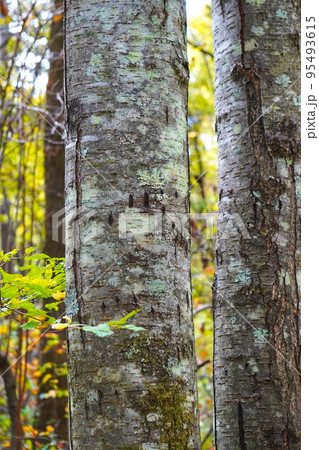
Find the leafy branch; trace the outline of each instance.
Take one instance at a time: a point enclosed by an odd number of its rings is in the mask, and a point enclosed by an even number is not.
[[[117,329],[127,329],[134,332],[138,332],[146,329],[130,324],[126,324],[127,320],[138,313],[140,309],[132,311],[123,318],[117,321],[112,321],[94,326],[72,323],[72,319],[68,316],[64,316],[65,322],[61,322],[61,319],[56,319],[49,314],[53,310],[58,311],[60,303],[65,299],[65,283],[64,258],[52,258],[43,253],[33,253],[37,250],[32,247],[25,251],[24,261],[28,264],[16,267],[21,273],[9,274],[1,266],[14,259],[20,259],[15,256],[18,252],[17,248],[8,253],[0,252],[0,318],[8,316],[12,316],[21,323],[21,328],[29,330],[37,328],[50,327],[57,330],[61,330],[67,328],[72,329],[80,329],[84,331],[91,332],[100,337],[105,337],[113,334],[112,328]],[[55,301],[45,304],[44,309],[36,306],[36,299],[47,299],[52,297]],[[32,264],[35,260],[39,264]]]

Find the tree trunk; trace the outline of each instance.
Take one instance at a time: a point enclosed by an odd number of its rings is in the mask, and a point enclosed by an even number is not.
[[[46,106],[47,114],[47,121],[44,128],[45,134],[44,142],[45,146],[45,192],[46,200],[45,219],[46,239],[43,251],[52,257],[65,257],[65,247],[60,236],[60,241],[53,240],[52,229],[52,216],[64,207],[64,144],[62,135],[64,118],[63,97],[63,22],[62,18],[63,4],[62,0],[54,0],[54,13],[49,41],[50,61],[50,66],[48,77]],[[40,357],[42,366],[47,363],[53,363],[52,368],[47,370],[40,379],[39,396],[38,404],[39,414],[38,426],[39,430],[45,431],[48,424],[53,425],[58,438],[67,441],[68,437],[68,429],[66,415],[67,397],[42,398],[52,388],[49,381],[42,385],[42,379],[51,371],[54,379],[58,379],[60,390],[67,390],[67,380],[65,375],[59,376],[57,371],[66,361],[66,354],[58,352],[56,346],[43,353],[48,341],[44,336],[40,343]],[[64,332],[60,332],[59,337],[61,341],[61,347],[65,342],[66,336]],[[60,316],[63,312],[61,307],[60,311],[55,313],[56,317]],[[54,300],[49,298],[48,303]]]
[[[3,381],[7,399],[8,412],[11,422],[10,426],[11,430],[11,435],[10,450],[16,450],[18,444],[17,439],[17,423],[18,419],[17,412],[17,404],[16,379],[11,369],[12,368],[6,354],[0,353],[0,369]]]
[[[235,0],[213,0],[213,10],[216,81],[216,106],[219,155],[219,223],[216,250],[216,272],[214,304],[214,326],[215,444],[217,449],[300,449],[300,342],[299,338],[300,200],[300,139],[299,92],[300,58],[299,39],[300,1]]]
[[[189,245],[178,224],[188,212],[187,94],[188,70],[186,58],[185,12],[182,0],[151,1],[131,0],[88,2],[66,0],[66,97],[67,119],[66,168],[66,239],[67,313],[77,322],[93,325],[120,318],[133,310],[142,309],[133,321],[148,330],[138,334],[119,329],[110,337],[102,339],[84,331],[68,330],[68,373],[70,405],[70,437],[72,449],[161,449],[200,448],[197,411],[196,377],[190,284]],[[149,226],[147,234],[140,233],[144,225]]]

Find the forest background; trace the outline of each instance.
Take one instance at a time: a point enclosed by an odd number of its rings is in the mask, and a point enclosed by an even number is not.
[[[65,345],[62,333],[51,328],[45,334],[39,323],[39,317],[47,324],[41,298],[51,298],[46,310],[55,313],[64,295],[62,260],[46,258],[42,253],[57,257],[57,248],[63,248],[61,232],[56,245],[50,246],[45,239],[52,222],[46,220],[46,192],[48,181],[45,172],[52,162],[46,160],[45,146],[55,139],[63,141],[63,91],[61,87],[61,51],[55,51],[62,39],[63,10],[59,1],[39,0],[14,0],[7,2],[1,0],[0,33],[1,40],[0,91],[1,108],[0,191],[0,209],[2,297],[11,298],[11,305],[1,305],[0,342],[0,368],[2,374],[0,400],[0,448],[10,447],[14,438],[16,448],[26,449],[41,448],[46,449],[67,448],[67,403]],[[217,147],[214,126],[214,71],[210,5],[206,0],[194,1],[188,0],[188,54],[190,71],[189,90],[189,140],[191,199],[192,275],[201,434],[203,450],[212,448],[212,413],[213,406],[211,378],[212,336],[211,285],[214,273],[213,249],[216,232],[217,206]],[[12,279],[25,288],[22,295],[37,298],[34,309],[16,309],[14,303],[17,292],[12,289]],[[58,192],[50,196],[50,208],[59,214],[62,199]],[[64,172],[53,172],[53,183],[58,191]],[[60,281],[53,289],[51,283],[53,279]],[[55,101],[48,102],[53,90]],[[15,381],[17,390],[11,389]],[[21,300],[22,290],[18,291]],[[63,415],[59,416],[62,407]]]

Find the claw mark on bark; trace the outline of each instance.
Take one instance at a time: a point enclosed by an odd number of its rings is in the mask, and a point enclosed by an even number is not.
[[[112,226],[114,221],[114,219],[112,215],[112,212],[111,212],[108,217],[108,222],[110,226]]]
[[[85,411],[86,419],[88,420],[89,417],[88,410],[87,400],[85,398]]]
[[[177,305],[178,316],[179,326],[181,326],[181,314],[180,305]]]
[[[149,208],[150,204],[149,206],[149,195],[147,191],[145,191],[144,194],[144,206],[145,208]]]
[[[238,404],[238,423],[239,431],[240,449],[243,450],[247,450],[247,448],[245,440],[244,423],[243,416],[243,411],[241,401],[239,401]]]
[[[134,204],[134,201],[133,196],[131,193],[129,196],[129,207],[132,208]]]
[[[99,389],[98,390],[98,401],[99,411],[102,415],[102,401],[104,396],[103,392]]]

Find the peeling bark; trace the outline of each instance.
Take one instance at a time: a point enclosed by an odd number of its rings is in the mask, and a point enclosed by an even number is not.
[[[300,217],[300,127],[299,98],[300,52],[297,37],[300,31],[300,2],[256,0],[213,0],[213,10],[216,81],[216,105],[219,163],[219,223],[216,250],[216,276],[214,286],[214,359],[215,445],[217,449],[300,449],[300,350],[299,327]],[[228,221],[238,224],[229,234]],[[241,216],[241,224],[236,219],[236,214]]]
[[[70,330],[68,334],[68,368],[70,403],[70,440],[72,449],[200,449],[197,409],[196,368],[190,295],[189,244],[177,227],[172,227],[172,215],[179,217],[188,213],[187,93],[188,69],[186,55],[185,12],[182,0],[151,1],[131,0],[88,2],[66,0],[66,98],[67,120],[66,163],[66,241],[67,313],[76,321],[92,325],[118,319],[135,309],[143,309],[133,320],[148,330],[138,334],[118,329],[110,338],[100,338],[84,331]],[[150,226],[148,235],[137,234],[142,226],[135,221],[145,217],[149,223],[160,223],[160,234]],[[120,230],[120,222],[128,232]]]

